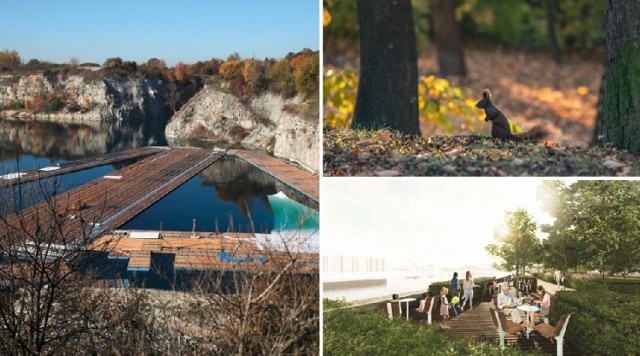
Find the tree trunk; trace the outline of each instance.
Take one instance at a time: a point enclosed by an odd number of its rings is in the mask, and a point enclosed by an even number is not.
[[[416,40],[415,36],[411,0],[357,0],[357,9],[360,32],[360,77],[352,127],[372,129],[387,128],[397,130],[405,134],[419,134],[417,64]]]
[[[562,63],[561,53],[558,46],[556,34],[555,29],[554,6],[554,0],[545,0],[545,4],[547,19],[547,23],[550,46],[551,56],[554,61],[558,63]]]
[[[598,135],[602,135],[616,147],[626,149],[635,154],[640,153],[640,0],[606,0],[607,58],[604,87],[602,122]]]
[[[438,49],[438,61],[441,75],[446,76],[452,75],[459,76],[466,76],[466,70],[464,61],[461,29],[455,18],[455,2],[451,0],[430,0],[430,9],[433,29],[434,31],[434,40]]]

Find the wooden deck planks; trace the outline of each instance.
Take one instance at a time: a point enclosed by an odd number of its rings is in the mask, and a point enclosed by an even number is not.
[[[319,204],[319,178],[310,173],[286,163],[276,158],[260,152],[240,150],[230,150],[228,154],[234,155],[242,159],[291,187],[300,193]]]
[[[20,183],[24,183],[83,170],[95,167],[114,163],[136,158],[141,158],[162,152],[166,148],[158,147],[140,147],[123,151],[105,154],[103,155],[80,159],[61,165],[59,169],[51,171],[42,171],[38,169],[23,171],[20,179],[16,178],[12,179],[0,179],[0,188],[14,185]]]
[[[482,302],[473,309],[464,312],[460,314],[460,320],[456,320],[454,312],[450,310],[450,318],[447,322],[448,332],[470,338],[481,340],[489,340],[499,345],[499,335],[497,327],[495,327],[489,313],[489,308],[493,307],[493,303],[487,302]],[[522,336],[510,335],[505,335],[505,344],[508,346],[514,346],[524,350],[530,350],[535,349],[543,351],[546,354],[556,354],[556,344],[535,332],[531,333],[529,340]],[[414,310],[415,306],[410,309],[410,316],[414,321],[427,322],[427,316]],[[439,314],[439,305],[437,302],[432,311],[433,323],[436,324],[440,322],[441,318]],[[565,339],[564,346],[564,355],[578,355],[578,353],[569,346]],[[527,320],[524,312],[520,312],[523,321]],[[403,303],[403,313],[406,311]]]
[[[147,208],[180,185],[223,156],[224,152],[213,153],[209,150],[193,148],[171,148],[110,174],[110,176],[119,176],[121,179],[97,179],[52,199],[57,215],[63,215],[62,235],[67,237],[67,243],[88,233],[88,228],[92,226],[91,236],[97,237],[102,232],[112,230],[123,224]],[[28,231],[34,231],[51,213],[51,209],[47,208],[47,202],[42,202],[20,212]],[[81,205],[87,208],[77,211],[71,208]],[[17,216],[7,217],[14,220]]]

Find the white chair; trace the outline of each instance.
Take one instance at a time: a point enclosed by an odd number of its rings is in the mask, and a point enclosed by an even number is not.
[[[436,298],[432,296],[431,301],[429,308],[427,312],[428,321],[428,325],[431,325],[432,323],[432,311],[434,304]]]

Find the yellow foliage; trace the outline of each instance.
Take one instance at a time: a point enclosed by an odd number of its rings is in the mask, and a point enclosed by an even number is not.
[[[475,107],[475,95],[468,90],[463,91],[460,87],[452,86],[447,79],[428,76],[420,79],[418,85],[418,101],[421,124],[431,133],[454,134],[464,132],[474,132],[482,127],[483,112]],[[323,122],[324,126],[341,127],[350,127],[356,100],[358,81],[358,73],[352,70],[344,70],[330,69],[324,74],[323,95],[324,115]]]
[[[580,95],[584,96],[588,94],[589,94],[589,89],[587,87],[583,86],[579,86],[577,89],[577,91]]]
[[[325,8],[323,8],[323,25],[324,27],[328,26],[331,22],[331,15],[329,11]]]
[[[235,60],[231,60],[224,63],[220,66],[220,75],[225,79],[230,80],[234,79],[238,77],[242,74],[243,64],[240,62]]]

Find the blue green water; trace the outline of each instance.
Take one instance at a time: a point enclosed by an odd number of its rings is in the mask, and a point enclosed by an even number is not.
[[[195,231],[206,231],[225,232],[229,231],[267,233],[277,230],[318,229],[319,223],[318,212],[285,196],[279,190],[283,186],[269,175],[258,170],[241,160],[234,158],[224,158],[194,177],[121,227],[123,229],[181,231],[191,231],[195,220]],[[288,194],[294,196],[296,192],[288,192]]]

